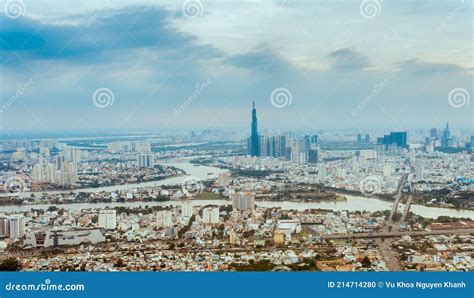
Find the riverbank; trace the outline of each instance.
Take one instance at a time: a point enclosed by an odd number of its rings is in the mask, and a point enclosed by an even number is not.
[[[292,202],[286,201],[280,202],[256,200],[256,205],[260,207],[271,208],[280,208],[284,210],[297,210],[302,211],[310,209],[319,209],[337,211],[362,211],[373,212],[390,210],[392,204],[381,200],[352,196],[346,196],[347,200],[343,202]],[[147,202],[141,201],[134,202],[86,203],[57,204],[56,206],[73,211],[80,211],[84,209],[99,209],[120,207],[141,208],[156,206],[182,206],[186,200],[170,200],[158,202],[154,201]],[[441,216],[446,216],[454,218],[469,218],[474,220],[474,211],[466,210],[456,210],[444,208],[439,208],[427,207],[420,205],[412,205],[411,212],[422,217],[435,219]],[[37,204],[37,205],[3,206],[0,209],[3,212],[27,212],[33,209],[37,209],[46,210],[53,205],[50,204]],[[192,204],[196,206],[216,205],[220,206],[233,204],[231,200],[191,200]],[[400,203],[400,210],[403,210],[404,205]]]

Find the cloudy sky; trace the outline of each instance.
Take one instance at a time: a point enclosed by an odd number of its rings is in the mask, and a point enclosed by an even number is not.
[[[0,110],[1,123],[3,130],[70,130],[103,128],[122,129],[155,129],[179,127],[248,127],[252,100],[256,101],[262,127],[278,129],[404,129],[440,127],[448,120],[452,126],[473,130],[474,126],[473,77],[473,0],[401,1],[376,0],[314,1],[73,1],[1,1],[0,24],[1,105]]]

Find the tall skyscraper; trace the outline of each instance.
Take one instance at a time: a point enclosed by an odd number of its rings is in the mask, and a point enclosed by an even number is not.
[[[258,122],[257,118],[257,114],[255,106],[255,102],[253,102],[252,116],[251,129],[251,135],[248,143],[249,155],[254,156],[260,156],[260,138],[259,138],[257,122]]]
[[[449,123],[447,123],[445,129],[442,134],[441,145],[441,147],[450,147],[451,145],[451,134],[449,126]]]

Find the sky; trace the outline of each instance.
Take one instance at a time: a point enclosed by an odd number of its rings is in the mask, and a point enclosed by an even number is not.
[[[473,72],[473,0],[401,1],[378,0],[285,1],[81,1],[1,0],[0,5],[0,93],[1,97],[0,124],[3,131],[124,129],[213,128],[249,127],[252,101],[256,102],[260,128],[311,130],[317,129],[386,130],[406,130],[418,128],[443,127],[448,120],[452,127],[474,131]]]

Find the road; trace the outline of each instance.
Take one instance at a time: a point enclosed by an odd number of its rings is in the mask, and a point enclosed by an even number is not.
[[[467,235],[474,234],[474,229],[460,229],[458,230],[444,230],[422,231],[403,231],[391,232],[369,233],[347,234],[336,234],[322,235],[322,238],[327,240],[336,239],[352,239],[375,238],[392,238],[401,237],[406,235],[411,236],[419,236],[442,235]]]

